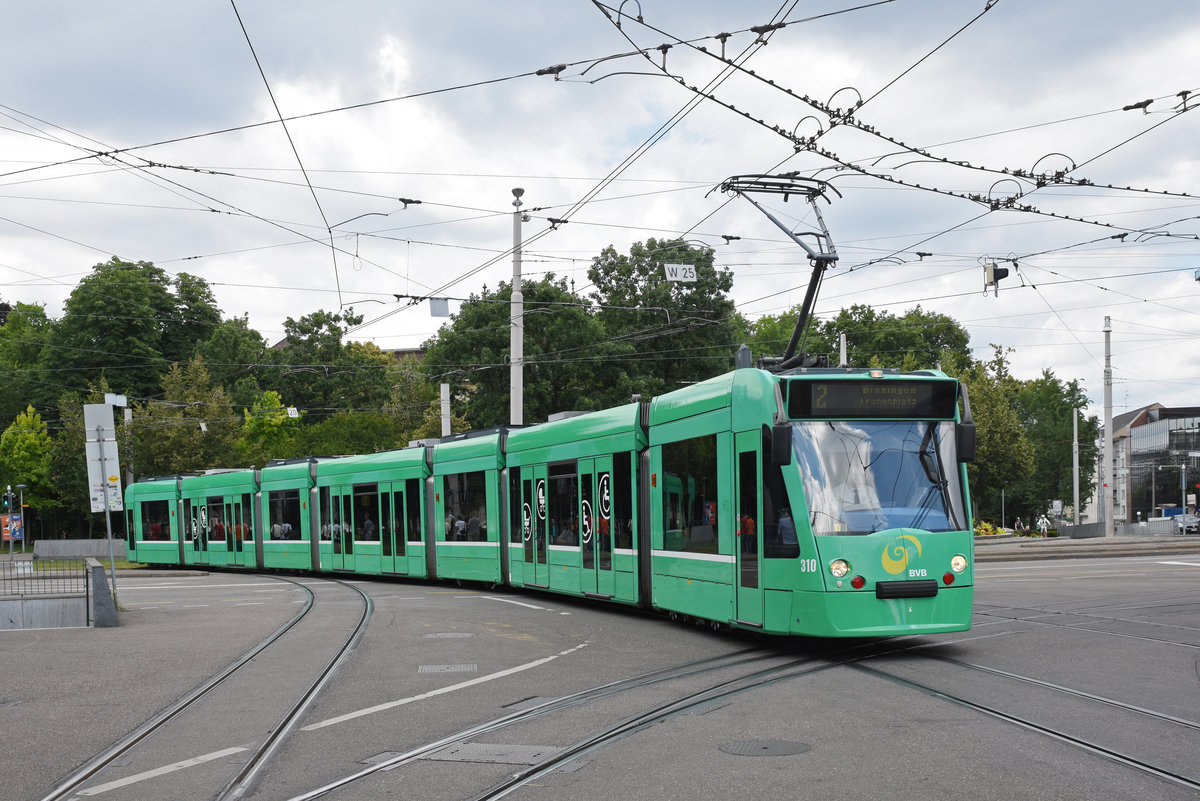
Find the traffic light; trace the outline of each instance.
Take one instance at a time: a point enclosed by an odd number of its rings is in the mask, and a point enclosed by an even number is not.
[[[997,294],[998,292],[998,282],[1009,275],[1009,269],[1004,267],[999,267],[993,262],[989,262],[984,265],[985,275],[985,294],[987,287],[994,287]]]
[[[9,512],[11,503],[11,492],[5,492],[3,496],[3,510],[6,514]]]

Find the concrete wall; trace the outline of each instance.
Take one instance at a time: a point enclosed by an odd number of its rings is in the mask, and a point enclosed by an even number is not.
[[[24,629],[74,627],[84,627],[88,626],[87,615],[87,599],[81,596],[48,597],[42,596],[25,598],[0,600],[0,629]]]
[[[68,539],[66,540],[35,540],[34,545],[34,558],[78,558],[91,557],[107,560],[109,555],[108,539]],[[126,554],[124,539],[113,538],[113,554],[116,559],[124,559]]]

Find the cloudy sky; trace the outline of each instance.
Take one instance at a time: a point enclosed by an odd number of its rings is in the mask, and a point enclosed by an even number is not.
[[[0,44],[0,299],[40,303],[56,318],[74,283],[114,255],[207,279],[226,317],[245,314],[270,343],[279,340],[285,318],[351,306],[367,320],[352,336],[388,348],[418,347],[445,321],[394,295],[460,298],[512,279],[512,188],[524,188],[525,275],[564,275],[586,294],[589,260],[603,248],[669,236],[710,245],[735,275],[733,297],[750,320],[799,304],[810,274],[804,252],[745,199],[713,190],[729,176],[790,171],[832,183],[821,211],[841,257],[822,287],[816,311],[827,316],[856,302],[898,315],[915,306],[951,315],[970,331],[976,357],[1007,347],[1016,375],[1080,379],[1099,415],[1103,396],[1104,319],[1111,316],[1114,414],[1153,402],[1200,407],[1200,136],[1200,19],[1192,0],[891,0],[614,1],[607,13],[590,0],[331,2],[264,0],[94,3],[64,0],[6,6]],[[818,224],[803,199],[754,197],[798,233]],[[983,264],[991,259],[1010,269],[997,293],[984,292]]]

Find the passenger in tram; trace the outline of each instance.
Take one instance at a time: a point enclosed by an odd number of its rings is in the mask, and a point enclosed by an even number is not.
[[[799,554],[799,548],[797,534],[795,524],[788,509],[783,508],[778,524],[778,528],[782,553],[781,556],[794,556]]]
[[[372,541],[377,539],[376,532],[376,525],[369,513],[365,515],[363,526],[363,539],[365,540]]]
[[[466,536],[469,541],[479,541],[484,538],[481,535],[481,524],[480,520],[477,516],[473,516],[467,521],[466,532]]]

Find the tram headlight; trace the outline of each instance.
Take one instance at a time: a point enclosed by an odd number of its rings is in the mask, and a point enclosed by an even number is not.
[[[954,573],[962,573],[967,567],[968,563],[966,557],[960,554],[957,554],[951,560],[951,568]]]
[[[837,578],[841,578],[848,574],[850,570],[849,564],[845,561],[841,559],[836,559],[830,565],[830,570],[833,576]]]

